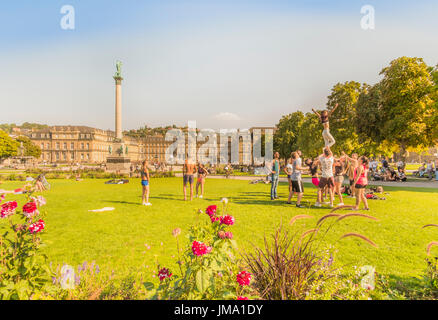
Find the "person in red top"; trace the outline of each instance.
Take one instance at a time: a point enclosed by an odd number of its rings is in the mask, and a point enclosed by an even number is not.
[[[354,208],[357,211],[361,202],[364,202],[364,210],[369,210],[367,199],[365,194],[365,190],[368,184],[368,177],[367,179],[369,169],[368,165],[369,161],[367,157],[363,156],[358,159],[358,165],[354,172],[354,179],[353,186],[355,187],[356,195],[356,204]]]

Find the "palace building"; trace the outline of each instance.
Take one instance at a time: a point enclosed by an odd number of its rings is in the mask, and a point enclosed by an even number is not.
[[[144,160],[161,163],[166,162],[165,156],[167,148],[175,141],[166,141],[163,135],[154,135],[138,138],[123,135],[122,126],[122,86],[121,61],[116,62],[117,71],[114,76],[115,84],[115,131],[98,129],[85,126],[74,126],[70,125],[60,126],[53,126],[42,129],[23,130],[22,134],[28,136],[35,144],[41,148],[42,153],[39,162],[48,163],[68,163],[101,164],[106,163],[115,171],[127,170],[129,163],[138,163]],[[239,160],[240,164],[245,159],[247,164],[251,162],[251,154],[247,152],[245,154],[239,137]],[[262,131],[269,129],[275,130],[275,128],[259,127],[250,129],[251,141],[254,129]],[[231,159],[231,148],[229,144],[228,149],[228,158]],[[197,149],[201,146],[203,142],[198,142]],[[227,140],[231,144],[231,137]],[[218,141],[218,150],[220,141]]]

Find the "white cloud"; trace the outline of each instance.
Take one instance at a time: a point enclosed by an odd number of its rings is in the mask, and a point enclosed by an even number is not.
[[[221,121],[238,121],[242,119],[236,114],[229,112],[222,112],[215,115],[214,116],[215,119]]]

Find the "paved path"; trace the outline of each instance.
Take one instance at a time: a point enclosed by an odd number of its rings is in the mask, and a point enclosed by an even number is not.
[[[379,186],[402,187],[425,188],[438,188],[438,181],[410,181],[406,182],[374,181],[369,181],[369,185]],[[234,180],[244,180],[249,181],[264,178],[260,176],[231,176],[227,179]],[[226,179],[226,176],[222,175],[209,175],[207,179]],[[287,182],[287,177],[279,177],[279,181],[283,182]],[[303,178],[303,182],[311,183],[311,178]],[[178,177],[182,177],[182,173],[176,173],[175,176]]]

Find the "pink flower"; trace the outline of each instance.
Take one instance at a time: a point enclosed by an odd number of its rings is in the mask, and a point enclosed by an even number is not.
[[[242,286],[246,286],[250,284],[251,279],[251,275],[249,272],[245,271],[242,271],[238,273],[236,277],[236,281]]]
[[[248,297],[240,296],[239,297],[238,295],[237,300],[248,300]]]
[[[226,232],[225,235],[226,238],[231,239],[233,238],[233,236],[232,232]]]
[[[210,253],[212,249],[210,246],[208,246],[201,242],[195,241],[194,241],[192,245],[192,251],[194,255],[199,256],[201,256]]]
[[[233,216],[227,215],[220,217],[220,223],[222,224],[229,225],[229,226],[234,224],[235,220]]]
[[[170,269],[164,268],[163,268],[159,270],[158,275],[160,281],[162,281],[167,278],[171,278],[172,274],[169,270]]]
[[[226,237],[226,233],[223,231],[219,231],[218,233],[218,237],[221,239],[225,239]]]
[[[46,201],[44,197],[43,196],[40,196],[36,197],[31,197],[32,201],[35,202],[38,207],[40,207],[46,204]]]
[[[0,204],[5,198],[5,194],[1,194],[0,197]]]
[[[38,222],[30,224],[28,229],[32,234],[37,233],[41,231],[45,228],[45,224],[43,220],[41,218]]]
[[[7,202],[2,205],[1,204],[0,218],[5,218],[9,216],[14,214],[16,209],[18,205],[16,201],[10,201],[8,202]]]
[[[220,221],[220,217],[212,216],[210,218],[212,223],[219,221]]]
[[[211,217],[215,215],[217,210],[217,206],[215,205],[212,205],[208,206],[206,210],[206,214],[210,216]]]
[[[23,207],[23,214],[28,218],[34,217],[35,216],[39,214],[38,209],[37,211],[37,206],[36,202],[27,202]]]

